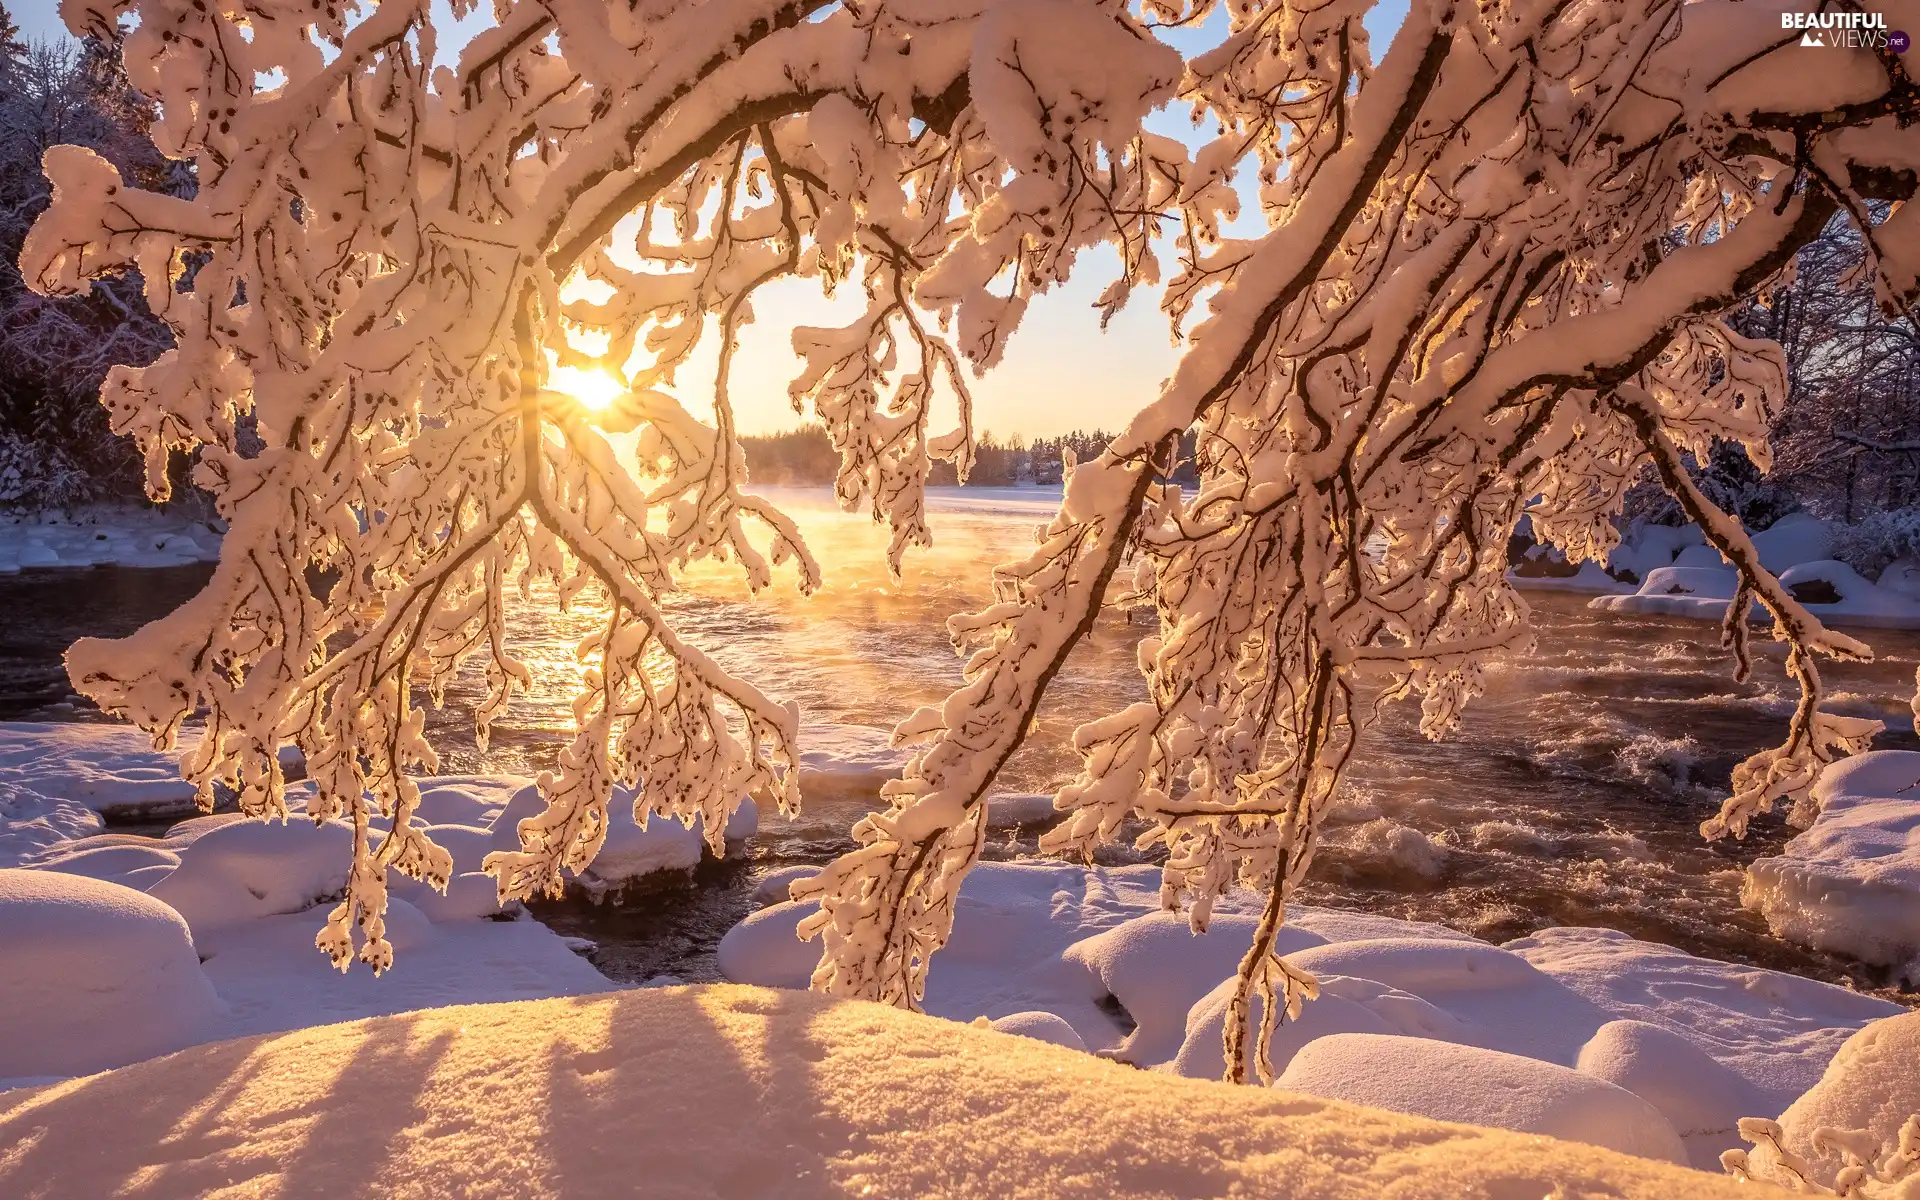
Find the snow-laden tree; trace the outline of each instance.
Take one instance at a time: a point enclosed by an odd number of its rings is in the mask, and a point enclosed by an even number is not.
[[[1108,448],[1072,471],[1062,507],[1029,557],[995,570],[993,606],[949,622],[965,685],[896,730],[921,748],[846,856],[795,891],[819,900],[820,989],[914,1005],[985,834],[985,797],[1066,657],[1113,596],[1156,606],[1161,628],[1139,652],[1151,697],[1076,730],[1084,773],[1060,793],[1050,849],[1086,853],[1135,817],[1167,851],[1164,898],[1204,928],[1212,901],[1237,881],[1269,892],[1226,1033],[1237,1077],[1254,995],[1265,1001],[1253,1055],[1315,985],[1272,952],[1288,896],[1310,866],[1322,817],[1377,703],[1417,697],[1431,736],[1452,726],[1490,659],[1527,645],[1528,609],[1504,579],[1506,541],[1518,518],[1576,558],[1607,551],[1621,494],[1649,461],[1744,579],[1734,612],[1765,606],[1803,696],[1781,746],[1743,763],[1712,837],[1807,789],[1826,761],[1862,746],[1872,726],[1822,713],[1817,657],[1868,653],[1800,608],[1689,479],[1681,456],[1728,438],[1760,459],[1785,372],[1777,346],[1737,335],[1715,316],[1768,285],[1834,214],[1909,195],[1920,150],[1914,82],[1885,49],[1805,50],[1770,0],[1416,0],[1383,56],[1368,46],[1366,0],[497,0],[494,23],[445,66],[426,0],[353,8],[288,0],[62,0],[76,31],[139,17],[125,54],[134,84],[161,104],[157,143],[196,164],[200,191],[188,201],[134,190],[86,150],[48,153],[56,200],[21,259],[35,287],[60,292],[135,266],[179,347],[145,371],[116,371],[102,397],[163,490],[169,454],[189,449],[233,528],[207,590],[127,641],[78,643],[68,659],[77,686],[164,739],[199,712],[209,732],[182,765],[207,796],[225,783],[251,814],[284,813],[276,745],[298,742],[318,783],[308,814],[348,816],[358,832],[347,894],[319,939],[330,955],[382,964],[386,869],[443,882],[450,858],[412,825],[412,769],[433,764],[416,701],[477,655],[493,685],[480,736],[525,675],[504,633],[509,585],[602,590],[611,615],[589,642],[573,738],[517,851],[489,859],[505,898],[554,887],[593,858],[615,782],[637,783],[637,810],[720,829],[743,794],[795,805],[797,716],[681,638],[659,604],[686,563],[733,558],[757,588],[787,559],[806,589],[819,575],[795,526],[744,488],[729,389],[738,336],[762,284],[795,275],[865,296],[851,324],[792,331],[805,367],[792,386],[840,452],[839,497],[889,523],[896,556],[927,537],[920,491],[931,459],[970,460],[964,365],[991,368],[1029,305],[1097,245],[1118,251],[1102,310],[1154,286],[1186,353]],[[1899,208],[1869,238],[1888,307],[1911,301],[1920,250]],[[597,362],[624,372],[625,393],[597,415],[552,386],[555,370]],[[717,345],[713,393],[689,408],[669,389],[703,338]],[[1164,104],[1193,108],[1198,150],[1142,126]],[[1164,484],[1184,433],[1196,434],[1197,495]],[[1155,28],[1217,29],[1212,49],[1183,59]],[[619,462],[604,431],[634,430],[638,460]],[[957,428],[929,425],[937,394],[958,402]],[[250,412],[266,447],[248,454],[235,432]],[[1726,634],[1745,670],[1747,625],[1736,616]]]

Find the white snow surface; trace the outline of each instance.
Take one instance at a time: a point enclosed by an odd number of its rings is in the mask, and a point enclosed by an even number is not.
[[[74,875],[0,867],[0,1013],[4,1013],[5,1035],[0,1037],[0,1079],[76,1075],[113,1067],[223,1035],[226,1009],[201,967],[186,922],[164,903],[126,887]]]
[[[1280,940],[1290,962],[1317,975],[1323,993],[1277,1033],[1273,1067],[1283,1071],[1301,1049],[1333,1033],[1391,1034],[1515,1055],[1567,1069],[1633,1093],[1664,1118],[1697,1166],[1740,1144],[1734,1127],[1738,1117],[1777,1111],[1811,1085],[1843,1041],[1867,1022],[1901,1011],[1891,1003],[1792,975],[1706,960],[1608,930],[1551,929],[1497,948],[1443,927],[1294,905]],[[1255,899],[1241,892],[1221,903],[1206,935],[1192,935],[1183,917],[1159,911],[1159,871],[1149,865],[1098,870],[1037,861],[978,865],[962,886],[949,948],[934,959],[925,997],[927,1012],[959,1021],[1048,1011],[1066,1022],[1090,1051],[1164,1072],[1217,1079],[1222,1073],[1221,1032],[1235,969],[1251,938]],[[818,946],[798,940],[794,928],[812,904],[777,901],[743,919],[719,944],[719,968],[733,982],[804,989],[818,961]],[[1488,1084],[1466,1074],[1435,1081],[1468,1093]]]
[[[182,512],[148,507],[94,506],[63,512],[0,514],[0,575],[18,574],[24,569],[79,568],[107,565],[126,567],[172,567],[217,560],[223,535],[211,524]]]
[[[459,1196],[474,1200],[591,1200],[642,1193],[666,1197],[918,1197],[1097,1200],[1200,1195],[1267,1195],[1299,1200],[1538,1200],[1726,1200],[1760,1193],[1727,1179],[1545,1137],[1438,1123],[1333,1101],[1137,1071],[1034,1039],[811,994],[724,985],[635,989],[582,998],[439,1009],[194,1048],[160,1061],[0,1097],[0,1195],[90,1198]]]
[[[1849,758],[1826,769],[1811,794],[1820,807],[1814,824],[1791,840],[1780,855],[1760,858],[1750,866],[1742,891],[1743,904],[1765,916],[1777,936],[1898,969],[1914,983],[1920,985],[1920,752],[1876,751]]]
[[[1832,1187],[1841,1164],[1837,1155],[1824,1154],[1814,1143],[1818,1131],[1866,1131],[1868,1145],[1883,1153],[1894,1150],[1901,1128],[1920,1112],[1920,1011],[1877,1020],[1849,1038],[1829,1064],[1819,1082],[1793,1102],[1779,1117],[1783,1147],[1808,1163],[1813,1178],[1823,1186]],[[1781,1169],[1771,1148],[1763,1145],[1753,1150],[1748,1164],[1755,1176],[1791,1187],[1792,1175]],[[1910,1188],[1920,1175],[1912,1173],[1908,1181]]]
[[[137,732],[104,725],[0,725],[0,899],[0,1010],[8,1013],[8,1032],[0,1051],[0,1080],[78,1074],[118,1065],[195,1042],[449,1004],[576,994],[604,989],[609,983],[558,936],[535,922],[498,910],[496,882],[478,869],[500,834],[495,822],[531,786],[523,779],[449,776],[422,780],[422,822],[456,860],[446,895],[397,876],[392,882],[386,934],[400,952],[394,968],[378,979],[362,965],[341,976],[314,946],[315,935],[344,887],[353,833],[342,821],[261,823],[231,812],[196,816],[173,825],[162,838],[103,831],[100,814],[142,817],[191,807],[191,790],[178,780],[171,755],[157,754]],[[637,874],[667,860],[698,862],[699,833],[660,819],[644,832],[632,826],[630,808],[624,826],[616,819],[609,862]],[[736,816],[729,834],[750,835],[756,817],[750,801]],[[296,809],[307,785],[289,789]]]
[[[1611,553],[1606,567],[1613,571],[1629,571],[1641,581],[1637,588],[1618,583],[1591,561],[1571,577],[1510,576],[1516,584],[1537,589],[1604,592],[1590,601],[1591,607],[1612,612],[1722,620],[1737,587],[1737,573],[1705,540],[1698,527],[1645,526]],[[1790,514],[1751,538],[1763,564],[1790,590],[1806,587],[1823,596],[1829,588],[1839,599],[1825,602],[1801,598],[1808,610],[1831,624],[1894,628],[1920,628],[1920,598],[1905,587],[1905,570],[1884,572],[1882,582],[1868,581],[1847,565],[1831,558],[1835,530],[1829,523],[1804,513]]]
[[[195,789],[180,777],[177,758],[196,744],[201,732],[192,726],[181,731],[177,752],[158,753],[145,733],[127,726],[90,723],[0,722],[0,788],[9,786],[121,820],[183,817],[195,812]],[[283,767],[295,776],[303,767],[297,748],[285,747],[281,753]]]
[[[1493,1050],[1383,1033],[1335,1033],[1310,1041],[1294,1057],[1274,1085],[1286,1090],[1443,1120],[1494,1127],[1584,1142],[1651,1159],[1685,1164],[1687,1151],[1666,1118],[1643,1099],[1613,1084],[1552,1063]]]

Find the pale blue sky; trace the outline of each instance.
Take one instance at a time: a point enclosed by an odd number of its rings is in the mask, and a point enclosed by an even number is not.
[[[1034,301],[999,367],[971,384],[976,404],[976,427],[1002,435],[1047,436],[1078,428],[1116,428],[1157,394],[1157,384],[1170,372],[1177,354],[1158,308],[1159,290],[1142,289],[1102,334],[1093,302],[1118,271],[1117,257],[1105,250],[1083,256],[1075,280]],[[759,320],[745,335],[734,394],[742,430],[749,432],[790,427],[800,420],[789,407],[785,387],[800,365],[789,349],[788,332],[793,324],[828,324],[842,305],[827,305],[810,282],[767,289],[756,305]],[[65,37],[53,0],[18,0],[10,7],[27,38]],[[470,35],[490,23],[489,6],[455,24],[444,0],[435,0],[443,59],[450,60]],[[1376,59],[1407,12],[1407,0],[1382,0],[1367,20]],[[696,403],[711,370],[709,354],[683,372],[677,389]],[[1193,134],[1183,104],[1150,119],[1158,132],[1184,138]],[[1185,51],[1214,43],[1225,28],[1218,16],[1206,29],[1170,38]],[[1238,232],[1251,233],[1258,227],[1251,214]]]

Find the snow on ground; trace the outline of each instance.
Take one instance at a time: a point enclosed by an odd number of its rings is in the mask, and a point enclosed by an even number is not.
[[[1550,572],[1570,569],[1545,547],[1532,547],[1527,561],[1508,575],[1520,588],[1597,593],[1591,607],[1613,612],[1721,620],[1736,590],[1737,574],[1705,540],[1698,527],[1644,526],[1611,553],[1605,566],[1587,561],[1564,576]],[[1879,581],[1868,581],[1846,564],[1833,559],[1834,527],[1808,514],[1796,512],[1751,537],[1763,561],[1811,612],[1837,625],[1920,629],[1920,594],[1913,586],[1916,565],[1901,561],[1886,570]]]
[[[10,1033],[34,1053],[0,1065],[0,1076],[65,1076],[199,1041],[451,1004],[585,994],[607,984],[564,940],[531,920],[502,920],[480,861],[489,850],[516,843],[515,825],[539,805],[524,779],[448,777],[423,780],[420,821],[456,858],[448,895],[396,880],[388,923],[397,966],[382,979],[361,968],[340,977],[313,947],[313,937],[343,884],[351,831],[343,823],[264,825],[229,814],[192,817],[157,838],[100,832],[96,810],[127,811],[162,791],[169,758],[122,744],[127,732],[100,726],[0,727],[1,843],[28,869],[0,874],[0,962],[39,961],[51,927],[104,929],[75,939],[64,965],[7,1004]],[[1711,1165],[1743,1116],[1776,1114],[1813,1084],[1846,1037],[1895,1006],[1806,979],[1703,960],[1604,930],[1552,930],[1497,948],[1439,926],[1295,905],[1281,947],[1322,982],[1322,996],[1280,1032],[1273,1060],[1295,1083],[1329,1097],[1362,1097],[1421,1114],[1583,1138],[1597,1144]],[[925,1006],[954,1021],[988,1020],[1009,1034],[1088,1050],[1169,1075],[1220,1076],[1220,1037],[1235,969],[1251,938],[1257,899],[1239,893],[1218,904],[1209,935],[1194,937],[1181,917],[1159,911],[1159,871],[1148,865],[1102,870],[1050,862],[982,863],[966,881],[951,942],[933,962]],[[728,932],[718,948],[720,969],[735,982],[804,989],[819,951],[793,934],[808,906],[784,900],[797,868],[768,876],[759,898],[770,904]],[[699,862],[700,832],[657,818],[642,829],[619,796],[606,848],[584,885],[593,895]],[[88,1005],[140,1005],[142,996],[117,980],[122,961],[171,979],[178,996],[132,1045],[86,1037]],[[1343,1034],[1418,1040],[1455,1049],[1393,1054],[1396,1094],[1338,1069]],[[843,732],[819,762],[845,779],[866,768],[878,731]],[[1360,824],[1353,835],[1411,862],[1435,849],[1402,843],[1389,823]],[[1516,1107],[1507,1084],[1530,1072],[1543,1078],[1540,1104]],[[728,829],[729,837],[751,836],[757,817],[749,802]],[[1023,798],[1006,805],[1005,819],[1029,819]],[[1838,788],[1827,811],[1845,813]]]
[[[1685,1164],[1688,1152],[1666,1118],[1648,1103],[1622,1087],[1541,1060],[1471,1046],[1385,1033],[1338,1033],[1315,1039],[1302,1048],[1274,1084],[1281,1089],[1442,1120],[1459,1121],[1589,1143],[1650,1159]],[[1457,1079],[1474,1078],[1473,1089],[1459,1088]]]
[[[1743,904],[1765,916],[1776,936],[1898,969],[1911,983],[1920,987],[1920,752],[1881,751],[1859,755],[1826,769],[1812,794],[1821,809],[1814,825],[1791,840],[1780,855],[1758,859],[1750,866],[1742,892]]]
[[[202,969],[186,922],[166,904],[128,888],[96,880],[48,872],[0,869],[0,1006],[6,1020],[6,1035],[0,1038],[0,1078],[63,1076],[99,1071],[223,1035],[224,1006]]]
[[[108,1073],[0,1098],[0,1195],[48,1197],[466,1197],[472,1200],[657,1196],[1118,1198],[1181,1195],[1275,1195],[1297,1200],[1538,1200],[1713,1200],[1762,1194],[1729,1180],[1545,1137],[1439,1123],[1326,1100],[1136,1071],[1037,1040],[817,995],[721,985],[630,990],[587,998],[440,1009],[198,1048]]]
[[[1319,977],[1323,994],[1280,1032],[1273,1059],[1278,1071],[1318,1038],[1339,1034],[1395,1035],[1515,1055],[1560,1067],[1632,1093],[1661,1115],[1697,1165],[1712,1165],[1720,1151],[1740,1145],[1734,1123],[1742,1116],[1775,1114],[1813,1083],[1844,1040],[1868,1021],[1902,1011],[1893,1004],[1800,977],[1706,960],[1607,930],[1555,929],[1496,948],[1438,926],[1294,905],[1281,944],[1291,961]],[[952,940],[932,964],[924,1003],[928,1013],[960,1021],[1046,1012],[1062,1019],[1089,1050],[1163,1072],[1215,1079],[1222,1074],[1221,1035],[1234,970],[1252,938],[1254,899],[1236,894],[1220,905],[1208,934],[1196,938],[1179,917],[1159,911],[1159,871],[1149,865],[1094,870],[1052,863],[1014,862],[978,864],[962,886]],[[812,906],[784,901],[754,912],[726,935],[717,950],[721,972],[738,983],[805,988],[819,949],[796,938],[795,925]],[[1449,1117],[1491,1123],[1517,1118],[1500,1082],[1511,1070],[1464,1074],[1438,1051],[1401,1060],[1409,1097],[1447,1093]],[[1646,1121],[1595,1125],[1591,1135],[1617,1147],[1645,1134]]]
[[[222,536],[210,523],[179,512],[148,508],[97,506],[62,512],[0,515],[0,575],[16,574],[27,568],[81,568],[105,565],[132,567],[171,567],[216,560]]]
[[[1795,1174],[1782,1165],[1777,1150],[1781,1148],[1803,1160],[1808,1175],[1823,1187],[1835,1187],[1840,1159],[1821,1145],[1830,1133],[1854,1134],[1862,1160],[1871,1163],[1898,1147],[1900,1134],[1910,1121],[1920,1133],[1920,1013],[1909,1013],[1876,1022],[1853,1036],[1840,1049],[1817,1084],[1797,1099],[1779,1118],[1781,1133],[1778,1147],[1763,1144],[1752,1152],[1748,1166],[1755,1177],[1793,1187]],[[1920,1187],[1920,1143],[1910,1147],[1905,1163],[1893,1162],[1879,1174],[1889,1182],[1904,1175],[1910,1188]],[[1910,1189],[1896,1194],[1904,1198],[1918,1193]]]
[[[177,753],[156,753],[149,737],[131,726],[85,723],[0,723],[0,787],[10,786],[88,809],[114,821],[155,820],[184,817],[196,812],[194,788],[180,777],[177,757],[195,745],[201,732],[196,728],[182,729]],[[296,777],[304,767],[297,749],[285,746],[281,753],[283,767]]]

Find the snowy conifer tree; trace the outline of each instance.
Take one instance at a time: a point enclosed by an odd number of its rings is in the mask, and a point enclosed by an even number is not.
[[[201,712],[209,734],[182,766],[204,791],[226,782],[250,814],[284,813],[276,745],[297,741],[318,784],[310,815],[346,814],[358,831],[348,891],[319,940],[337,960],[391,961],[382,928],[387,868],[443,882],[450,858],[412,825],[412,769],[433,764],[416,701],[477,654],[493,684],[480,735],[526,673],[506,642],[505,590],[538,578],[609,601],[546,814],[521,824],[522,850],[491,858],[504,897],[555,887],[594,856],[615,781],[639,783],[638,808],[719,830],[746,793],[797,804],[796,716],[679,636],[659,604],[682,565],[733,558],[757,588],[789,559],[803,589],[820,574],[791,521],[746,491],[728,391],[734,352],[757,287],[789,275],[864,292],[859,320],[792,332],[806,366],[793,384],[840,452],[839,496],[891,525],[894,557],[927,537],[921,494],[930,460],[971,458],[963,362],[990,369],[1031,302],[1102,244],[1118,252],[1103,311],[1152,285],[1186,348],[1177,369],[1105,450],[1073,470],[1061,509],[1030,556],[994,572],[995,604],[949,623],[966,683],[896,731],[922,747],[847,855],[797,890],[820,901],[818,988],[913,1005],[985,834],[985,797],[1062,663],[1118,587],[1161,615],[1139,655],[1152,697],[1078,729],[1083,774],[1060,793],[1050,849],[1086,853],[1135,816],[1168,851],[1163,898],[1204,928],[1212,901],[1238,880],[1269,891],[1226,1032],[1236,1076],[1254,995],[1265,1001],[1255,1049],[1315,985],[1272,952],[1287,897],[1311,864],[1323,814],[1378,702],[1417,698],[1430,736],[1453,725],[1490,659],[1527,646],[1528,609],[1504,578],[1506,540],[1519,517],[1574,558],[1605,553],[1622,493],[1649,460],[1744,581],[1732,612],[1765,606],[1803,694],[1782,746],[1743,763],[1712,837],[1807,789],[1825,762],[1864,745],[1872,724],[1824,714],[1816,656],[1864,657],[1866,646],[1823,628],[1764,569],[1746,536],[1690,483],[1681,454],[1732,439],[1760,461],[1785,372],[1777,346],[1738,335],[1715,315],[1765,287],[1834,213],[1909,196],[1920,151],[1915,84],[1888,50],[1803,50],[1771,1],[1418,0],[1377,59],[1362,24],[1369,0],[593,0],[497,0],[493,27],[444,68],[426,0],[352,8],[277,0],[63,0],[77,32],[139,14],[125,57],[132,82],[162,106],[155,141],[198,168],[191,201],[135,190],[92,152],[58,147],[45,158],[57,199],[22,253],[27,278],[54,293],[137,265],[179,346],[148,369],[115,371],[102,401],[145,449],[155,492],[181,449],[233,526],[207,590],[126,642],[80,642],[68,657],[77,686],[164,739]],[[1886,306],[1904,309],[1920,276],[1920,248],[1899,208],[1869,238]],[[719,346],[710,425],[671,394],[675,371],[706,337]],[[630,373],[601,413],[554,387],[557,371],[603,361]],[[1162,104],[1189,104],[1208,136],[1196,151],[1141,124]],[[1185,60],[1154,29],[1224,21],[1217,46]],[[1196,435],[1197,496],[1164,484],[1185,433]],[[603,429],[638,431],[639,463],[618,463]],[[937,389],[958,397],[958,427],[929,427]],[[1243,204],[1257,204],[1266,233],[1223,236]],[[267,448],[247,454],[235,434],[251,412]],[[1725,635],[1745,671],[1747,624],[1736,614]],[[568,331],[596,334],[606,350],[586,356]]]

